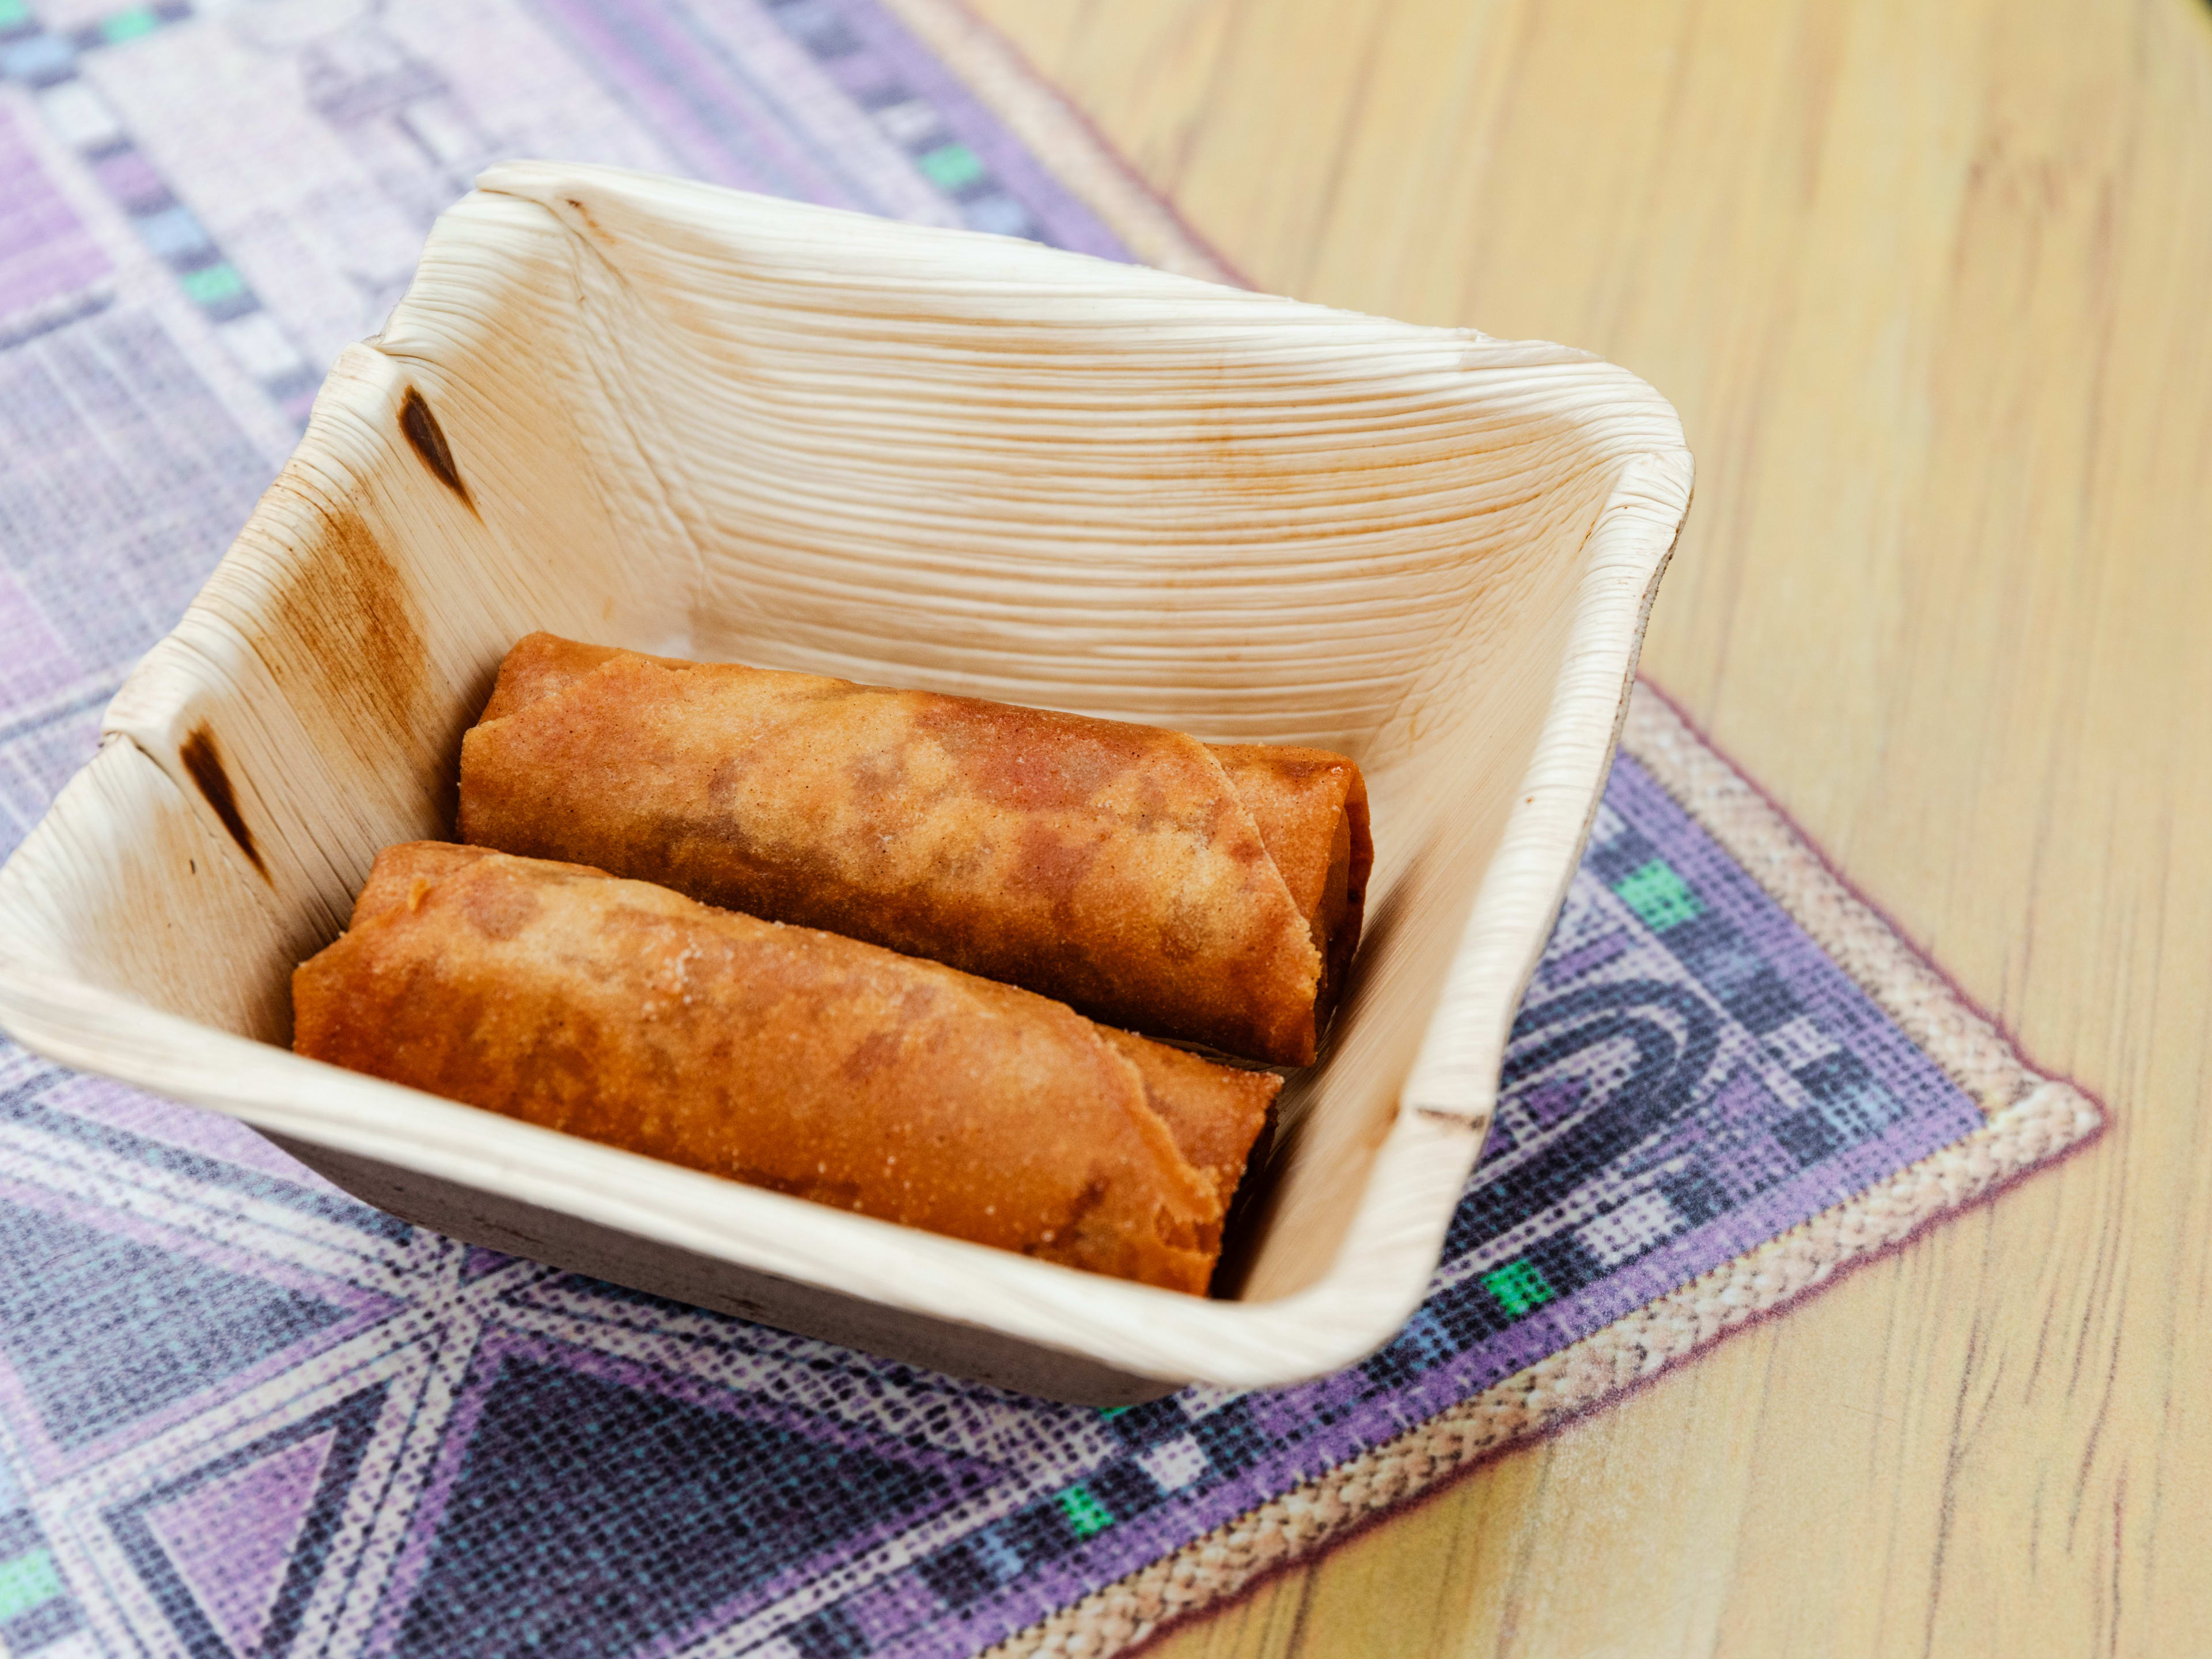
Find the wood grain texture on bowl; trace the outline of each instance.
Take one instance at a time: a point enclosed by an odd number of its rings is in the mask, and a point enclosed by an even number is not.
[[[823,1336],[1070,1398],[1121,1402],[1187,1381],[1269,1387],[1342,1366],[1388,1338],[1419,1299],[1491,1115],[1514,1008],[1553,922],[1607,767],[1653,586],[1688,502],[1692,467],[1673,409],[1635,375],[1574,349],[1358,315],[995,237],[900,224],[613,169],[525,161],[492,167],[433,230],[412,286],[377,338],[339,354],[297,453],[174,632],[145,657],[106,716],[106,744],[0,872],[0,1024],[41,1053],[263,1126],[355,1190],[424,1224]],[[884,1224],[559,1134],[294,1055],[283,990],[294,965],[337,937],[380,848],[451,834],[459,750],[514,641],[528,631],[1170,727],[1210,744],[1315,746],[1358,763],[1379,827],[1358,953],[1316,1062],[1286,1082],[1236,1299],[1188,1297],[910,1229],[887,1264]],[[201,729],[210,733],[258,869],[185,763]]]

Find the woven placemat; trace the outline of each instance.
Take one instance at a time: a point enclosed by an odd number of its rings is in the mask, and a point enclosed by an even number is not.
[[[1648,688],[1638,690],[1590,847],[1515,1030],[1498,1124],[1423,1309],[1382,1352],[1332,1378],[1255,1395],[1203,1389],[1108,1414],[1012,1396],[637,1294],[411,1230],[337,1193],[241,1127],[0,1051],[0,1651],[14,1654],[832,1656],[1116,1651],[1570,1413],[1582,1411],[2094,1133],[2097,1113],[2075,1090],[2039,1078]],[[11,848],[96,739],[100,710],[132,659],[171,625],[290,446],[324,362],[381,321],[432,217],[486,161],[529,153],[641,166],[1223,276],[1223,266],[999,40],[944,0],[248,0],[221,8],[0,3],[0,847]]]
[[[1838,877],[1782,814],[1706,744],[1650,684],[1638,684],[1624,731],[1615,781],[1631,772],[1657,788],[1791,920],[1975,1108],[1976,1117],[1955,1139],[1653,1297],[1632,1311],[1207,1534],[1000,1645],[995,1655],[1120,1653],[1165,1624],[1232,1596],[1269,1571],[1320,1551],[1380,1515],[1437,1486],[1479,1460],[1592,1407],[1688,1358],[1746,1322],[1785,1307],[1850,1266],[1903,1243],[1916,1232],[2094,1137],[2102,1126],[2098,1105],[2073,1085],[2034,1073],[2008,1040]],[[1765,1045],[1793,1060],[1813,1053],[1795,1016],[1765,1030]],[[1814,1088],[1820,1130],[1833,1133],[1838,1092]],[[1786,1115],[1774,1127],[1792,1154],[1819,1135],[1789,1127]],[[1537,978],[1549,982],[1562,956],[1556,938]],[[1826,1060],[1834,1077],[1833,1050],[1793,1068],[1802,1080]],[[1479,1187],[1498,1160],[1493,1145],[1476,1180]]]

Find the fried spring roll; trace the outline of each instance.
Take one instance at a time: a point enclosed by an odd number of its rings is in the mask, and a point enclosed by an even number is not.
[[[1164,1288],[1203,1293],[1220,1249],[1223,1214],[1279,1083],[1097,1026],[1045,998],[844,938],[712,908],[665,889],[584,867],[426,842],[381,853],[345,934],[295,972],[295,1049],[304,1054],[543,1126],[825,1204]]]
[[[1364,781],[1353,761],[1318,749],[1206,745],[1176,732],[957,697],[870,688],[826,678],[647,656],[533,634],[513,647],[482,718],[462,745],[460,839],[521,854],[583,862],[749,914],[823,928],[1038,991],[1101,1020],[1274,1063],[1311,1062],[1357,943],[1370,854]]]

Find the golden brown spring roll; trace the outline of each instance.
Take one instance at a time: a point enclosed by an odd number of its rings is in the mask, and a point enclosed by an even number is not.
[[[580,866],[427,842],[386,848],[358,899],[349,932],[295,972],[295,1050],[304,1054],[549,1127],[826,1204],[1162,1287],[1202,1293],[1217,1260],[1225,1206],[1280,1082],[1270,1073],[1240,1072],[1095,1025],[1048,999],[835,935],[714,909],[661,887]]]
[[[532,634],[510,651],[481,720],[464,738],[459,837],[513,853],[586,863],[746,913],[833,931],[1036,990],[1107,1022],[1283,1065],[1310,1062],[1357,943],[1370,854],[1364,782],[1355,763],[1324,750],[1247,745],[1212,747],[1159,728],[799,674],[657,658]]]

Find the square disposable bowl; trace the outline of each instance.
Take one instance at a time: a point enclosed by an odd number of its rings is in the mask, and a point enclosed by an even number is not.
[[[413,1223],[652,1291],[1020,1389],[1104,1405],[1195,1382],[1250,1388],[1314,1376],[1374,1350],[1417,1305],[1490,1120],[1510,1018],[1553,919],[1602,784],[1655,585],[1688,502],[1692,468],[1674,410],[1642,380],[1582,351],[1376,319],[976,234],[924,228],[611,170],[521,162],[496,168],[441,219],[386,330],[337,360],[296,452],[191,608],[116,697],[100,750],[0,873],[0,1025],[49,1057],[245,1120],[343,1188]],[[1352,753],[1370,780],[1377,858],[1361,957],[1321,1062],[1292,1078],[1231,1296],[1208,1300],[1124,1283],[751,1189],[294,1056],[289,1050],[290,969],[336,936],[380,848],[452,833],[459,746],[509,644],[532,629],[662,653],[826,673],[1159,724],[1212,739],[1316,744]]]

